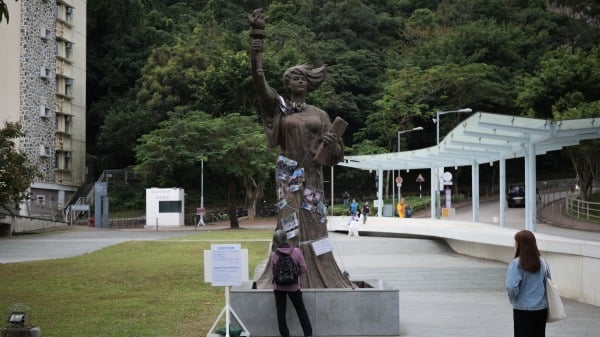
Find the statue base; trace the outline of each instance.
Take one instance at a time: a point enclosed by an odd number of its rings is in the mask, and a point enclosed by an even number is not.
[[[313,335],[318,336],[396,336],[400,335],[399,290],[391,287],[381,280],[353,281],[358,287],[354,289],[346,288],[302,289],[304,302],[313,328]],[[267,337],[272,336],[279,336],[273,292],[271,289],[255,289],[255,282],[248,282],[240,287],[232,287],[230,302],[232,307],[243,322],[251,336]],[[303,335],[296,312],[288,299],[287,320],[291,335]],[[235,327],[237,322],[231,322]]]

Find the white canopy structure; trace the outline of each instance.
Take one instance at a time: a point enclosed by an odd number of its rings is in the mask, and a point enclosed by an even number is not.
[[[365,170],[377,170],[379,178],[378,202],[382,205],[383,170],[431,169],[431,182],[437,181],[442,184],[442,171],[437,168],[448,166],[472,166],[473,222],[479,221],[479,164],[489,164],[499,160],[500,170],[499,185],[500,195],[500,210],[505,208],[505,176],[505,160],[515,158],[525,157],[525,227],[535,232],[536,172],[536,156],[568,146],[577,145],[583,140],[600,138],[600,118],[595,118],[555,121],[488,113],[477,112],[454,128],[437,146],[416,150],[374,155],[364,155],[348,156],[337,165]],[[431,199],[432,217],[439,217],[439,184],[431,183]],[[500,211],[499,224],[505,225],[504,212]],[[381,216],[382,207],[378,207],[378,216]]]

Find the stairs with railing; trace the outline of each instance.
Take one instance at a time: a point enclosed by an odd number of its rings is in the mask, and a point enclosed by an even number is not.
[[[120,169],[104,170],[100,176],[94,184],[87,184],[82,186],[72,199],[75,200],[66,207],[65,212],[65,220],[70,223],[79,218],[82,214],[87,212],[91,214],[95,196],[96,183],[103,182],[109,183],[117,181],[127,183],[131,167],[124,169]]]

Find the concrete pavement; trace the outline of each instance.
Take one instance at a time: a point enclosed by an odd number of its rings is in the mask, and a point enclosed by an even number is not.
[[[370,236],[352,237],[339,233],[330,233],[334,246],[334,252],[341,268],[348,272],[352,280],[382,279],[400,290],[400,337],[512,337],[512,310],[508,302],[504,288],[506,264],[455,254],[444,241]],[[111,245],[130,240],[159,240],[188,235],[195,231],[187,229],[165,231],[143,230],[110,230],[83,228],[73,231],[26,235],[9,238],[0,238],[0,263],[6,263],[53,258],[63,258],[87,253]],[[564,299],[569,319],[548,325],[546,337],[600,337],[600,307]],[[260,223],[248,224],[242,223],[243,228],[274,228],[274,219]],[[573,235],[584,235],[589,241],[589,232],[564,229]],[[218,229],[228,225],[207,225],[200,230]]]
[[[381,278],[400,290],[400,337],[512,337],[512,309],[508,301],[504,285],[505,272],[507,265],[503,263],[468,257],[454,253],[443,241],[416,239],[363,236],[356,238],[338,233],[331,233],[339,266],[350,273],[351,280]],[[569,318],[547,326],[546,337],[600,337],[600,307],[563,299]]]

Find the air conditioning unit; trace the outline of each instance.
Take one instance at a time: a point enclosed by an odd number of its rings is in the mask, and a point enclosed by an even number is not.
[[[52,34],[51,30],[48,29],[44,27],[40,28],[40,36],[43,40],[47,40],[47,39],[51,38],[51,34]]]
[[[50,69],[42,66],[40,69],[40,78],[44,79],[48,79],[48,78],[50,75]]]
[[[49,157],[51,152],[50,147],[44,145],[40,145],[40,156],[45,157]]]
[[[40,108],[40,116],[46,118],[50,117],[51,111],[51,109],[50,108],[43,105],[41,105]]]

